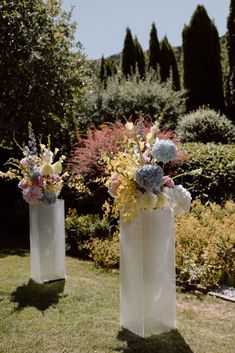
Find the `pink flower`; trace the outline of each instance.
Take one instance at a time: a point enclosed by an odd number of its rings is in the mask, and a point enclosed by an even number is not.
[[[23,179],[18,183],[18,187],[23,190],[24,189],[27,187],[28,187],[28,184],[27,180]]]
[[[30,204],[34,204],[38,202],[38,200],[42,199],[43,195],[43,193],[41,187],[37,186],[32,186],[30,187],[26,187],[22,192],[24,200]]]
[[[28,159],[26,158],[24,158],[20,160],[20,163],[27,168],[29,165]]]
[[[172,179],[168,176],[163,176],[163,183],[164,187],[172,188],[174,187],[174,183],[173,179]]]
[[[51,178],[53,182],[58,182],[60,178],[61,177],[57,174],[53,174]]]
[[[42,187],[43,185],[43,177],[41,176],[37,176],[34,180],[34,184],[37,186]]]

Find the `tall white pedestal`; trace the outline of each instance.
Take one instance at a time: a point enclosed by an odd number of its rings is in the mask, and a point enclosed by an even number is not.
[[[172,209],[162,209],[153,211],[141,210],[139,216],[130,223],[126,223],[120,220],[120,232],[121,236],[120,243],[120,321],[121,326],[142,337],[153,335],[168,331],[176,327],[176,298],[175,275],[175,256],[174,233],[174,215]]]
[[[35,282],[43,283],[54,280],[65,279],[65,241],[64,210],[64,200],[57,200],[55,204],[49,205],[42,202],[29,206],[30,224],[30,249],[31,271],[31,277]]]

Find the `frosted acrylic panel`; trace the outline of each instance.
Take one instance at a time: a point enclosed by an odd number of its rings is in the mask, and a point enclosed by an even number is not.
[[[30,215],[30,248],[31,270],[31,278],[37,282],[41,283],[53,280],[61,279],[65,279],[65,238],[64,215],[64,200],[57,200],[55,204],[50,205],[40,202],[34,205],[30,205],[29,213]]]
[[[139,217],[135,219],[130,223],[120,222],[121,245],[120,258],[120,325],[138,335],[144,337],[168,331],[176,327],[176,304],[175,271],[174,230],[174,218],[173,211],[169,209],[151,211],[141,210]]]

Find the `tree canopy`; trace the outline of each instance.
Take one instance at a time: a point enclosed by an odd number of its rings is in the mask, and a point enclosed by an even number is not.
[[[70,129],[74,123],[77,100],[73,98],[78,95],[83,83],[81,77],[81,69],[83,65],[83,56],[80,49],[80,44],[75,44],[74,38],[75,24],[71,23],[71,13],[62,12],[61,2],[56,0],[20,0],[16,1],[2,0],[0,6],[0,143],[8,143],[12,140],[13,132],[20,143],[26,139],[28,121],[31,121],[36,133],[45,134],[51,133],[55,139],[61,143],[66,129]]]

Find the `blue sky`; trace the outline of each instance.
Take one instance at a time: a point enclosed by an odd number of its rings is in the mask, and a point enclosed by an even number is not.
[[[106,57],[118,53],[122,50],[125,35],[125,31],[128,26],[131,29],[132,35],[137,37],[141,45],[144,50],[148,49],[149,38],[152,22],[156,24],[159,41],[166,35],[169,41],[174,47],[182,44],[182,32],[184,25],[189,23],[191,17],[195,9],[198,4],[204,4],[210,18],[214,20],[220,36],[225,34],[226,30],[226,23],[229,10],[230,0],[126,0],[63,0],[63,9],[70,10],[72,6],[75,6],[73,13],[73,20],[77,22],[76,39],[80,41],[84,48],[84,52],[88,58],[93,59],[101,58],[102,54]]]

